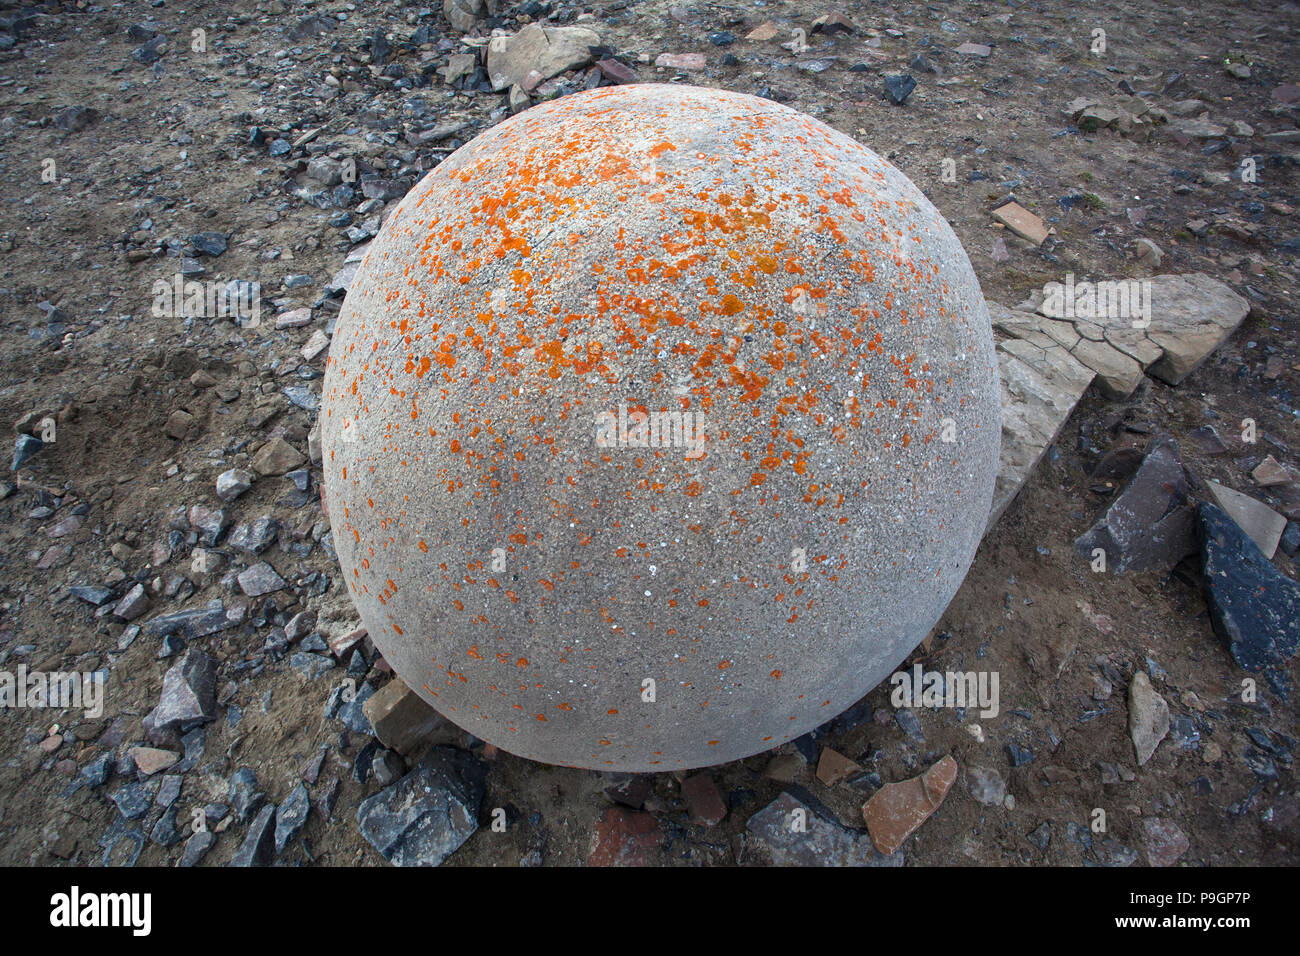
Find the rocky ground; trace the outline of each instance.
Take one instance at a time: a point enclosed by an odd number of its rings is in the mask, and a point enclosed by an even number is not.
[[[0,710],[0,863],[39,865],[441,862],[451,865],[872,863],[883,864],[1291,864],[1300,844],[1294,677],[1300,450],[1297,337],[1297,5],[1258,1],[1221,8],[1132,1],[1105,12],[1065,2],[963,4],[742,2],[435,3],[152,2],[0,5],[0,418],[15,423],[15,468],[0,487],[0,668],[106,674],[104,713],[28,707]],[[691,83],[765,95],[812,114],[891,159],[929,195],[961,236],[989,300],[1013,308],[999,334],[1035,341],[1044,283],[1201,273],[1238,295],[1250,314],[1188,375],[1108,359],[989,534],[957,599],[907,667],[998,671],[1003,705],[995,718],[949,709],[894,710],[884,686],[826,727],[776,751],[697,773],[624,779],[521,761],[432,720],[394,683],[343,594],[319,492],[315,418],[328,339],[359,252],[410,185],[476,133],[540,99],[631,80]],[[178,274],[223,290],[261,286],[257,322],[159,296]],[[537,29],[489,55],[488,37],[538,23],[566,30],[537,43]],[[402,837],[416,787],[431,837]],[[1112,561],[1098,574],[1074,544],[1085,533]],[[787,821],[802,808],[809,832],[792,834]],[[1159,532],[1126,539],[1125,519]],[[424,760],[412,738],[443,744]],[[1269,561],[1213,503],[1241,522]]]

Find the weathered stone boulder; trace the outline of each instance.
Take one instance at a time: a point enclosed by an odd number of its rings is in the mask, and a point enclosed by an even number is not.
[[[512,36],[494,37],[488,46],[486,65],[489,79],[495,91],[526,83],[530,73],[537,72],[536,84],[570,70],[585,66],[593,59],[591,49],[600,46],[600,37],[596,32],[585,27],[544,27],[531,23]]]
[[[402,199],[371,246],[345,300],[331,347],[322,404],[325,492],[342,572],[368,633],[406,684],[454,723],[510,752],[549,762],[628,772],[689,768],[737,759],[802,735],[851,705],[893,670],[936,623],[967,571],[988,517],[999,453],[999,383],[988,311],[964,250],[942,216],[901,172],[853,140],[779,103],[740,94],[675,85],[629,85],[570,95],[509,118],[451,155]]]

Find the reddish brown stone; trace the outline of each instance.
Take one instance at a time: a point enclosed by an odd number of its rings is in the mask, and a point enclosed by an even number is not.
[[[611,807],[605,811],[596,827],[588,860],[590,866],[647,866],[651,855],[662,843],[664,834],[659,830],[657,817],[648,813],[631,811],[616,807]]]
[[[727,810],[721,794],[712,777],[704,772],[686,778],[681,785],[682,794],[687,804],[689,814],[692,821],[714,826],[721,822],[727,815]]]
[[[878,849],[885,854],[891,854],[938,809],[957,776],[958,769],[956,761],[950,756],[946,756],[920,775],[904,781],[883,786],[863,807],[863,816],[872,839]]]
[[[596,61],[596,66],[604,77],[612,82],[619,84],[636,82],[637,76],[630,68],[617,60],[612,58],[604,58]]]
[[[862,770],[861,766],[849,758],[826,746],[821,752],[816,773],[818,780],[826,786],[832,786]]]

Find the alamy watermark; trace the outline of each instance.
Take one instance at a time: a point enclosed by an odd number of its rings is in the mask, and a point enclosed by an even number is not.
[[[96,719],[103,714],[105,674],[101,671],[88,673],[28,671],[26,664],[20,664],[15,672],[0,669],[0,708],[49,708],[53,709],[72,708],[82,709],[87,718]]]
[[[689,459],[703,458],[706,438],[704,416],[699,412],[662,410],[651,412],[637,408],[629,409],[628,404],[619,404],[617,411],[603,411],[596,414],[596,445],[602,448],[665,448],[676,447],[689,449],[684,456]]]
[[[1067,274],[1065,283],[1051,282],[1043,286],[1044,300],[1039,310],[1046,316],[1059,319],[1126,320],[1136,329],[1148,328],[1151,318],[1151,283],[1148,279],[1088,281],[1076,283],[1073,272]]]
[[[927,708],[931,709],[980,707],[979,715],[986,719],[996,717],[999,712],[999,673],[995,671],[925,671],[919,663],[910,671],[899,671],[890,676],[892,706],[896,708]]]
[[[152,314],[157,317],[230,317],[246,328],[255,328],[260,324],[261,304],[260,283],[236,280],[226,282],[187,280],[178,272],[170,281],[164,278],[155,279],[151,292],[153,296]]]

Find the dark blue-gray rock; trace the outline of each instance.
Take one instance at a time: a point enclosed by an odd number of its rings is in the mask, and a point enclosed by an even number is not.
[[[1029,750],[1014,744],[1007,744],[1006,749],[1011,766],[1015,768],[1026,765],[1034,760],[1034,754]]]
[[[897,711],[895,715],[896,722],[908,737],[918,743],[924,743],[925,737],[919,719],[913,710],[904,708]]]
[[[309,412],[316,412],[320,407],[320,396],[307,386],[289,386],[282,390],[286,398],[295,406]]]
[[[123,818],[129,820],[137,819],[145,814],[153,803],[154,799],[154,792],[157,788],[157,783],[153,781],[128,783],[109,795],[110,800],[116,805]]]
[[[15,440],[15,447],[10,471],[16,471],[22,467],[44,448],[44,444],[41,440],[27,434],[19,434]]]
[[[163,809],[170,808],[180,796],[184,778],[178,773],[169,773],[162,778],[155,801],[155,805]]]
[[[292,655],[290,662],[291,666],[303,676],[309,680],[315,680],[335,667],[333,659],[329,657],[311,653],[299,652]]]
[[[284,477],[292,481],[296,488],[300,491],[307,491],[309,488],[310,478],[310,474],[309,470],[304,468],[288,472]]]
[[[1288,555],[1295,555],[1300,548],[1300,524],[1293,520],[1288,522],[1280,539],[1279,544],[1284,553]]]
[[[1027,834],[1027,838],[1042,851],[1046,851],[1051,839],[1051,831],[1050,824],[1045,821]]]
[[[73,596],[94,606],[101,606],[109,600],[112,594],[111,589],[105,587],[85,586],[74,586],[69,589],[69,593]]]
[[[232,468],[220,474],[216,480],[216,494],[223,502],[230,503],[248,490],[257,478],[250,470],[239,468]]]
[[[330,820],[340,790],[341,782],[337,776],[332,776],[323,786],[318,789],[315,804],[323,819]]]
[[[364,683],[356,691],[355,695],[351,701],[342,701],[333,715],[343,723],[351,731],[358,734],[373,736],[375,731],[369,719],[364,713],[363,708],[364,702],[375,693],[375,688],[372,684]]]
[[[177,827],[178,806],[172,805],[165,810],[150,832],[150,839],[164,847],[171,847],[181,842],[185,837],[184,833]]]
[[[172,729],[189,730],[194,725],[211,721],[216,717],[215,691],[217,664],[211,656],[198,648],[191,648],[184,658],[166,672],[158,705],[145,717],[145,728],[160,731]]]
[[[244,767],[233,773],[229,783],[229,802],[237,822],[244,823],[263,806],[266,800],[265,794],[260,790],[255,773],[250,768]]]
[[[274,158],[286,155],[291,151],[292,145],[287,139],[281,138],[277,138],[271,142],[268,148],[268,155]]]
[[[258,597],[281,590],[286,587],[286,583],[269,563],[259,562],[237,575],[236,579],[243,593],[250,597]]]
[[[395,783],[362,802],[357,811],[358,826],[363,836],[391,863],[398,866],[437,866],[447,859],[477,830],[487,768],[484,763],[468,752],[448,747],[434,747],[416,768]]]
[[[170,768],[170,774],[180,775],[188,772],[194,768],[202,757],[206,741],[206,732],[202,727],[198,727],[185,734],[182,738],[183,758]]]
[[[1091,561],[1094,549],[1100,548],[1105,554],[1107,569],[1116,573],[1170,568],[1196,549],[1193,514],[1188,498],[1189,487],[1175,440],[1170,435],[1159,435],[1152,440],[1142,462],[1124,489],[1089,530],[1074,542],[1079,556]]]
[[[305,785],[299,783],[277,809],[274,841],[276,855],[282,853],[290,841],[297,837],[306,824],[311,805],[309,794]]]
[[[89,127],[99,120],[101,116],[98,110],[88,107],[78,105],[67,107],[59,111],[55,116],[55,124],[57,128],[72,132],[78,132]]]
[[[112,612],[114,616],[123,621],[129,622],[139,617],[148,610],[150,603],[143,584],[135,584],[122,598],[115,606]]]
[[[380,748],[379,742],[372,738],[358,753],[353,765],[353,777],[359,783],[365,783],[372,774],[374,759]]]
[[[290,40],[298,41],[319,36],[336,28],[336,23],[331,18],[317,15],[310,15],[300,20],[291,27],[286,28],[286,34]]]
[[[132,52],[132,58],[138,62],[147,65],[155,63],[166,51],[167,41],[165,36],[159,34],[154,37]]]
[[[300,777],[305,783],[314,785],[319,777],[320,771],[329,749],[327,745],[322,745],[316,753],[304,763],[300,769]]]
[[[242,523],[234,527],[228,535],[227,542],[230,546],[250,554],[259,554],[274,542],[280,524],[268,514],[259,517],[250,522]]]
[[[193,867],[199,864],[207,853],[215,843],[215,836],[209,831],[205,829],[194,833],[186,843],[179,866],[186,868]]]
[[[290,643],[283,628],[275,627],[268,632],[263,644],[263,648],[272,654],[279,655],[289,647]]]
[[[908,97],[913,91],[917,85],[915,80],[909,73],[900,75],[887,75],[884,79],[884,90],[886,98],[895,105],[903,105]]]
[[[189,641],[200,638],[233,626],[237,623],[229,618],[220,599],[212,599],[205,606],[159,616],[150,620],[143,625],[144,634],[149,637],[157,638],[181,632]]]
[[[99,839],[99,845],[104,847],[102,867],[134,867],[147,841],[142,831],[128,828],[122,819],[117,818]]]
[[[1263,676],[1266,683],[1285,701],[1291,690],[1290,662],[1300,648],[1300,584],[1279,572],[1244,531],[1216,505],[1204,501],[1196,507],[1196,531],[1201,545],[1204,588],[1213,628],[1240,667]]]
[[[199,534],[199,542],[206,547],[214,547],[229,519],[224,509],[207,507],[202,505],[192,505],[187,514],[187,519],[191,528]]]
[[[886,856],[876,849],[867,831],[845,828],[828,813],[822,812],[807,799],[787,790],[761,810],[751,816],[746,825],[747,832],[763,846],[775,866],[899,867],[903,865],[903,854],[899,852]]]
[[[406,771],[405,762],[397,752],[389,749],[381,748],[376,754],[372,762],[372,772],[380,786],[387,786],[397,781]]]
[[[63,798],[69,797],[86,787],[92,787],[100,786],[107,782],[115,764],[115,758],[111,750],[84,765],[79,773],[68,785],[63,792]]]
[[[199,254],[216,257],[221,255],[227,250],[227,237],[221,233],[208,231],[196,234],[191,237],[191,242]]]
[[[319,632],[307,635],[302,641],[300,646],[302,650],[316,653],[325,654],[329,653],[329,646]]]
[[[272,804],[266,804],[253,820],[243,842],[230,861],[229,867],[248,867],[266,865],[271,861],[274,847],[274,836],[276,807]]]

